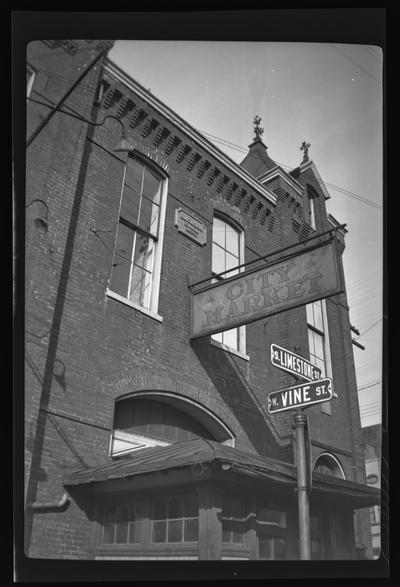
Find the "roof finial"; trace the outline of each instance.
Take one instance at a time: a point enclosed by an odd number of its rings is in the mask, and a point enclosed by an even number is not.
[[[261,135],[263,134],[264,130],[264,129],[259,126],[261,121],[261,119],[257,114],[254,119],[253,123],[255,126],[254,130],[255,134],[255,140],[261,140]]]
[[[303,157],[302,164],[307,162],[309,159],[308,152],[311,145],[310,143],[306,143],[304,140],[300,148],[301,151],[304,151]]]

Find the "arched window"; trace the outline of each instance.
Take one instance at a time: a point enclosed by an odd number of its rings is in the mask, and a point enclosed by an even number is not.
[[[324,453],[318,457],[315,463],[314,468],[315,472],[324,474],[340,478],[345,479],[345,475],[342,467],[336,457],[327,453]]]
[[[119,456],[143,448],[155,446],[165,446],[177,442],[202,438],[233,444],[233,437],[229,430],[208,411],[191,402],[182,400],[171,394],[154,393],[151,397],[147,397],[152,393],[147,391],[146,397],[140,396],[121,400],[116,402],[110,451],[112,456]]]

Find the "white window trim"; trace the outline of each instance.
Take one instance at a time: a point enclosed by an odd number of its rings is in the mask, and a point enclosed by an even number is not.
[[[158,235],[155,244],[155,253],[153,258],[151,291],[150,300],[150,308],[146,308],[113,291],[108,286],[106,294],[128,305],[157,320],[162,322],[163,318],[158,313],[159,298],[160,292],[161,270],[165,229],[166,209],[167,205],[168,187],[168,177],[156,166],[152,160],[140,154],[140,161],[151,168],[155,168],[162,178],[161,183],[161,200]],[[125,165],[121,190],[118,213],[118,226],[119,225],[125,181],[128,159]],[[114,252],[116,247],[118,227],[117,227],[114,244]]]
[[[310,224],[313,229],[316,230],[315,213],[315,209],[314,200],[313,198],[309,198],[310,214]]]
[[[338,467],[341,473],[344,480],[346,480],[346,476],[343,468],[340,462],[336,456],[331,453],[327,452],[321,452],[317,457],[315,461],[313,467],[313,471],[318,462],[318,460],[322,457],[327,457],[333,461]]]
[[[321,303],[322,309],[322,314],[324,329],[324,346],[325,356],[326,372],[326,376],[333,379],[332,363],[331,356],[330,340],[328,323],[327,314],[326,300],[324,298]],[[334,388],[333,393],[333,397],[338,398],[338,395]]]
[[[239,357],[247,361],[250,361],[250,356],[245,353],[244,353],[226,345],[210,337],[211,344],[214,346]],[[241,334],[239,330],[239,346],[240,344],[240,338]]]
[[[246,334],[246,325],[238,326],[239,344],[239,350],[233,348],[213,339],[211,334],[210,340],[213,345],[226,351],[241,357],[246,360],[250,360],[250,356],[247,355]],[[245,261],[245,231],[239,227],[239,265],[243,265]],[[222,216],[214,215],[214,219],[216,217],[226,223],[235,228],[235,224],[229,222],[229,218]],[[240,267],[239,273],[245,271],[245,267]]]
[[[119,429],[115,429],[110,436],[109,456],[115,458],[120,457],[132,452],[146,448],[160,446],[167,446],[172,443],[164,441],[154,439],[146,436],[133,433],[127,433]],[[137,444],[137,446],[133,446],[130,448],[116,452],[114,452],[113,448],[115,439],[125,440],[132,443]]]
[[[108,288],[106,292],[106,296],[113,298],[126,305],[131,307],[156,320],[163,323],[163,317],[157,313],[142,306],[120,295],[113,291]]]

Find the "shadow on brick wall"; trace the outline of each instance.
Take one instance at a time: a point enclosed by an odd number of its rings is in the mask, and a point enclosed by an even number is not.
[[[192,348],[211,380],[215,388],[240,424],[256,451],[260,454],[283,460],[290,460],[292,445],[280,440],[269,421],[266,412],[254,393],[239,365],[244,359],[237,358],[223,350],[210,344],[208,338],[191,340]]]

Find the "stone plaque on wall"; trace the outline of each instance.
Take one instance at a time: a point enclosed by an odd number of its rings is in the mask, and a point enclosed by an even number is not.
[[[206,227],[203,222],[199,220],[194,216],[188,212],[181,208],[177,208],[175,212],[175,225],[179,233],[183,234],[201,246],[205,245],[207,240]]]

